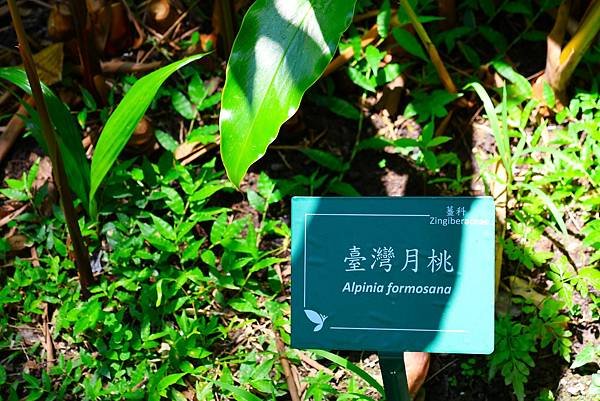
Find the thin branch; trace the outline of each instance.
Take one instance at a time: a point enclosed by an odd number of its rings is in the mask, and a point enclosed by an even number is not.
[[[562,3],[558,9],[555,23],[547,38],[547,48],[546,65],[545,69],[546,73],[546,78],[549,84],[555,87],[558,82],[558,78],[560,66],[560,56],[569,17],[571,2],[572,1],[568,0]]]
[[[457,93],[457,89],[453,81],[443,63],[437,50],[417,16],[407,0],[399,0],[401,5],[405,10],[417,34],[421,40],[428,53],[433,64],[444,87],[451,93]]]
[[[43,135],[53,167],[54,178],[59,193],[68,230],[72,240],[77,269],[81,286],[82,297],[90,296],[88,288],[94,281],[90,265],[89,254],[81,233],[78,223],[77,215],[73,205],[73,200],[68,183],[61,154],[57,143],[55,133],[49,115],[31,52],[26,37],[22,21],[15,0],[7,0],[19,44],[20,51],[40,121]]]
[[[46,367],[48,371],[54,366],[55,362],[55,349],[49,324],[51,320],[52,312],[53,309],[52,304],[46,303],[45,302],[43,312],[43,323],[44,345],[46,352],[46,359],[47,363]]]
[[[100,60],[98,54],[98,50],[94,39],[94,35],[89,18],[86,1],[78,0],[70,0],[69,5],[76,34],[77,43],[80,61],[83,68],[83,73],[85,86],[99,104],[106,104],[104,85],[104,80],[101,74]]]
[[[279,337],[278,333],[274,330],[275,337],[277,349],[279,354],[279,358],[285,375],[288,386],[288,390],[292,401],[300,401],[300,396],[290,368],[290,364],[285,354],[285,346],[283,342]]]
[[[561,86],[566,87],[567,82],[569,81],[576,67],[589,48],[591,44],[600,30],[600,1],[596,0],[589,8],[584,18],[575,34],[563,49],[560,55],[560,66],[561,64],[560,82]]]

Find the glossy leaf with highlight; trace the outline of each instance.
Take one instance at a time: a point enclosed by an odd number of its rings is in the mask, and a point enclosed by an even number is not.
[[[257,0],[248,10],[234,44],[227,68],[220,119],[221,135],[221,154],[229,179],[238,187],[250,165],[264,155],[269,144],[275,139],[282,124],[294,115],[306,90],[318,79],[332,58],[341,36],[351,22],[355,0]]]

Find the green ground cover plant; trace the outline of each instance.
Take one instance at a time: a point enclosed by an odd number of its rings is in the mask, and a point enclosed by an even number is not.
[[[296,195],[494,195],[498,209],[497,260],[496,347],[491,357],[435,356],[421,398],[440,399],[592,400],[600,393],[597,323],[600,318],[600,98],[595,70],[600,52],[597,42],[586,40],[575,69],[559,79],[562,87],[553,87],[542,50],[564,14],[582,23],[566,34],[565,49],[576,46],[583,33],[593,38],[598,1],[575,6],[569,2],[460,1],[448,12],[431,1],[296,1],[255,2],[225,9],[188,2],[163,2],[180,11],[161,34],[145,20],[142,28],[148,36],[137,59],[124,51],[118,55],[125,60],[159,60],[163,66],[148,73],[111,75],[106,99],[68,77],[43,90],[77,208],[76,221],[88,250],[95,281],[86,297],[77,276],[72,243],[52,179],[41,179],[47,166],[39,113],[28,105],[25,129],[40,145],[26,139],[14,145],[36,156],[28,162],[14,150],[9,159],[21,161],[17,170],[3,159],[4,178],[0,190],[0,399],[12,400],[62,399],[289,400],[375,400],[384,398],[373,354],[295,351],[289,347],[290,199]],[[32,90],[15,54],[0,70],[4,91],[24,98]],[[130,139],[144,118],[152,124],[153,151],[131,151]],[[127,1],[133,15],[150,15],[150,10]],[[0,124],[5,126],[15,110],[0,113]],[[80,146],[82,137],[91,138],[92,147]],[[221,27],[210,34],[198,34],[213,25]]]

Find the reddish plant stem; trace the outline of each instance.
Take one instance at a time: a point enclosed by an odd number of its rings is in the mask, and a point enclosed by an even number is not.
[[[72,240],[76,264],[80,280],[82,297],[86,298],[90,295],[88,288],[94,281],[90,263],[89,254],[80,230],[71,192],[68,183],[61,154],[58,147],[53,126],[51,122],[34,62],[27,40],[20,14],[16,4],[15,0],[7,0],[19,44],[19,48],[35,103],[35,107],[39,115],[42,131],[48,150],[49,155],[52,162],[54,179],[59,193],[68,230]]]
[[[83,68],[84,85],[99,104],[106,104],[103,94],[103,88],[104,84],[98,51],[87,9],[86,1],[78,0],[69,0],[69,6],[73,19],[73,24],[75,29],[80,61]]]

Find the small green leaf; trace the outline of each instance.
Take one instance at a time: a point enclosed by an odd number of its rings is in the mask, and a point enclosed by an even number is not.
[[[152,219],[154,227],[159,234],[163,237],[170,240],[175,241],[176,239],[176,235],[172,227],[164,220],[152,214],[150,216]]]
[[[400,138],[398,139],[393,141],[392,144],[397,147],[404,148],[413,147],[417,147],[421,144],[416,140],[411,138]]]
[[[184,376],[185,376],[185,373],[177,373],[175,374],[171,374],[164,377],[160,380],[157,387],[158,391],[161,395],[166,396],[166,389],[167,389],[172,385],[176,383]]]
[[[240,388],[233,385],[218,381],[213,381],[213,383],[230,392],[237,401],[262,401],[262,400],[250,392],[246,390]]]
[[[510,92],[520,100],[529,99],[532,95],[532,87],[528,80],[513,69],[514,68],[504,61],[500,60],[495,60],[491,64],[501,76],[505,78],[513,84],[514,84],[514,92]]]
[[[187,142],[198,142],[204,144],[212,143],[216,142],[217,137],[216,134],[218,131],[218,125],[214,124],[210,124],[212,125],[207,125],[196,128],[191,131],[188,135],[186,139]]]
[[[165,194],[167,198],[166,205],[174,212],[179,215],[183,214],[185,207],[184,202],[182,198],[177,191],[173,188],[164,186],[165,187],[161,187],[161,193]]]
[[[380,52],[376,47],[372,45],[367,45],[365,52],[365,56],[367,63],[373,74],[376,76],[379,69],[379,65],[385,54],[384,52]]]
[[[97,109],[97,105],[95,100],[91,93],[83,87],[79,87],[82,93],[82,97],[84,104],[86,108],[91,110],[95,110]]]
[[[435,147],[447,142],[451,140],[452,139],[451,137],[443,136],[439,136],[434,138],[426,144],[426,147],[429,148]]]
[[[329,192],[334,193],[341,196],[359,196],[361,195],[351,184],[337,180],[333,180],[327,188]]]
[[[201,347],[197,347],[190,350],[188,350],[187,355],[191,357],[196,359],[200,359],[205,358],[211,355],[211,352],[206,349]]]
[[[222,96],[221,92],[217,92],[212,95],[208,96],[201,104],[197,105],[196,106],[196,107],[198,111],[202,111],[210,108],[218,104],[221,100],[221,96]]]
[[[421,142],[425,145],[427,145],[432,139],[434,135],[434,125],[433,121],[431,121],[424,126],[421,133]]]
[[[29,172],[27,173],[25,181],[25,187],[29,190],[31,190],[34,182],[37,176],[39,169],[39,164],[40,160],[36,159]]]
[[[1,193],[10,199],[16,201],[23,202],[28,201],[29,197],[26,192],[23,191],[10,188],[3,188],[5,189],[0,189],[0,193]]]
[[[229,183],[212,183],[204,186],[196,192],[190,197],[190,201],[201,201],[207,199],[215,193],[222,189],[226,188],[230,188],[233,186]]]
[[[259,212],[262,213],[265,211],[266,207],[266,203],[264,198],[259,195],[254,191],[250,190],[248,190],[247,195],[250,206]]]
[[[554,108],[556,104],[556,102],[554,92],[551,86],[544,80],[543,83],[543,93],[544,99],[549,108]]]
[[[578,273],[579,277],[588,285],[592,286],[596,291],[600,290],[600,269],[593,267],[586,267],[579,270]]]
[[[424,162],[427,169],[431,171],[436,171],[438,167],[437,158],[436,160],[435,154],[431,151],[426,149],[422,149],[423,159]]]
[[[393,144],[392,142],[386,139],[379,137],[370,137],[360,141],[358,145],[357,150],[372,149],[382,149],[388,146],[392,146]]]
[[[356,120],[360,119],[360,114],[359,110],[346,100],[333,96],[312,95],[310,99],[320,106],[326,107],[333,112],[338,115],[349,119]]]
[[[383,69],[379,69],[376,78],[376,82],[378,86],[383,85],[396,79],[410,64],[406,64],[400,65],[396,63],[388,63]]]
[[[570,368],[572,369],[576,369],[589,363],[597,362],[598,358],[600,354],[600,346],[596,346],[590,343],[585,345],[578,354],[575,359]]]
[[[347,170],[347,166],[342,160],[330,153],[317,149],[312,149],[309,148],[305,149],[301,149],[301,152],[314,161],[322,166],[327,168],[333,171],[340,172]]]
[[[196,110],[192,104],[183,93],[177,90],[173,90],[171,97],[171,101],[174,108],[180,115],[189,120],[195,118],[196,114]]]
[[[372,92],[376,92],[375,84],[372,80],[367,78],[364,74],[357,69],[353,67],[348,67],[348,75],[351,80],[358,86],[368,91]]]
[[[410,54],[419,58],[425,61],[429,61],[419,42],[414,36],[407,31],[401,28],[397,27],[392,30],[392,34],[397,43],[405,50]]]
[[[389,33],[389,29],[391,18],[391,9],[389,0],[384,0],[379,8],[379,12],[377,16],[377,28],[379,36],[383,38],[387,37]]]
[[[162,291],[163,279],[159,279],[157,283],[156,282],[157,299],[156,297],[155,307],[159,307],[161,305],[163,292]]]
[[[197,105],[201,105],[204,100],[207,97],[208,93],[203,81],[200,78],[198,74],[194,74],[188,86],[188,94],[192,102]]]
[[[493,0],[480,0],[479,2],[479,6],[485,14],[488,17],[492,17],[495,13],[495,8],[496,8],[495,4]]]
[[[459,41],[457,44],[459,49],[465,58],[474,68],[478,68],[481,64],[481,61],[478,54],[477,53],[472,47],[463,42]]]
[[[172,136],[172,135],[164,131],[160,130],[156,130],[155,135],[157,140],[160,144],[162,147],[171,152],[173,152],[177,149],[178,145],[178,143]]]
[[[486,25],[483,25],[478,27],[480,34],[492,45],[500,52],[503,53],[506,49],[508,45],[505,38],[501,33]]]

